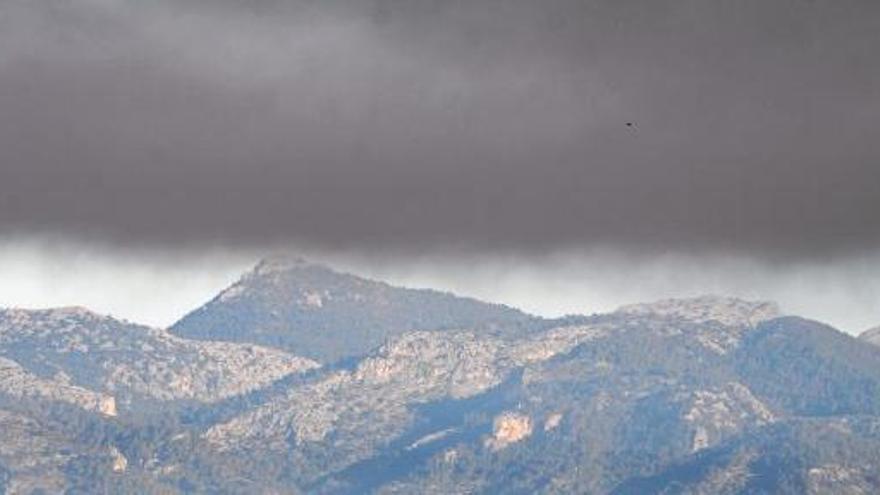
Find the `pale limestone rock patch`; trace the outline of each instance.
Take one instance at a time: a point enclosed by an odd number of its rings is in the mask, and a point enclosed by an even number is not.
[[[544,430],[545,432],[554,430],[560,425],[563,418],[563,414],[558,412],[549,415],[545,421],[544,426]]]
[[[491,450],[496,451],[501,450],[512,444],[523,440],[531,435],[533,430],[533,423],[531,418],[527,415],[515,412],[508,411],[501,414],[494,419],[492,436],[486,440],[485,446]]]

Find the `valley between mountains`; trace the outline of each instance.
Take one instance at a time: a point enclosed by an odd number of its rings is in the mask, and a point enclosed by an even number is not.
[[[431,290],[402,288],[348,274],[297,258],[265,259],[241,279],[167,329],[151,328],[77,308],[0,310],[0,493],[202,493],[355,494],[584,493],[597,494],[880,493],[880,331],[874,329],[857,339],[821,323],[781,313],[774,303],[712,296],[629,305],[610,313],[544,319],[511,308]]]

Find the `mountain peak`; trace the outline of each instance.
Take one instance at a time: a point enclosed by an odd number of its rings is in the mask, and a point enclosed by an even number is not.
[[[259,261],[251,273],[258,276],[268,275],[308,267],[320,266],[305,259],[299,256],[284,254],[267,256]]]
[[[189,338],[255,343],[279,348],[326,363],[342,358],[361,355],[380,345],[388,339],[412,330],[442,330],[454,328],[514,329],[532,322],[536,319],[516,309],[432,290],[404,288],[342,272],[296,257],[282,256],[264,259],[250,272],[205,305],[187,315],[172,327],[172,333]]]
[[[764,301],[749,301],[732,297],[724,297],[713,295],[706,295],[692,298],[665,299],[649,303],[627,305],[619,308],[615,313],[630,315],[654,315],[666,317],[679,318],[696,322],[716,321],[723,324],[733,326],[754,326],[761,322],[781,316],[781,311],[776,303]]]

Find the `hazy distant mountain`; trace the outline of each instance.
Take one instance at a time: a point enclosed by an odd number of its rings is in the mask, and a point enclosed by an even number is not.
[[[275,258],[261,261],[257,267],[205,305],[187,315],[172,327],[172,333],[189,338],[253,343],[280,348],[324,363],[362,354],[407,331],[459,328],[511,329],[533,322],[535,318],[503,305],[491,304],[432,290],[401,288],[351,275],[336,272],[324,266],[290,258]]]
[[[864,332],[858,337],[863,340],[876,345],[880,345],[880,327],[875,327]]]
[[[0,492],[147,493],[252,493],[381,494],[522,493],[672,494],[761,493],[880,493],[880,350],[829,327],[796,317],[781,317],[774,304],[719,297],[671,300],[628,306],[612,313],[556,322],[536,321],[516,311],[430,291],[400,289],[301,263],[266,263],[185,320],[198,317],[206,330],[245,340],[280,338],[275,344],[302,349],[330,361],[342,355],[350,359],[322,366],[284,351],[247,344],[191,340],[79,310],[0,311]],[[383,325],[377,347],[366,337],[370,321]],[[317,328],[335,336],[342,351],[334,351],[333,340],[311,338]],[[470,319],[472,326],[449,324]],[[342,322],[351,322],[351,339]]]

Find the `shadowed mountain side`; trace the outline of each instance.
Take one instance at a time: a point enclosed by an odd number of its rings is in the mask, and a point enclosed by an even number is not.
[[[509,332],[541,325],[543,320],[506,306],[487,303],[434,290],[402,288],[335,271],[327,267],[297,259],[277,258],[261,261],[257,267],[205,305],[187,315],[170,328],[173,333],[188,338],[252,343],[279,348],[326,363],[364,354],[391,339],[411,330],[480,329],[490,332]]]

